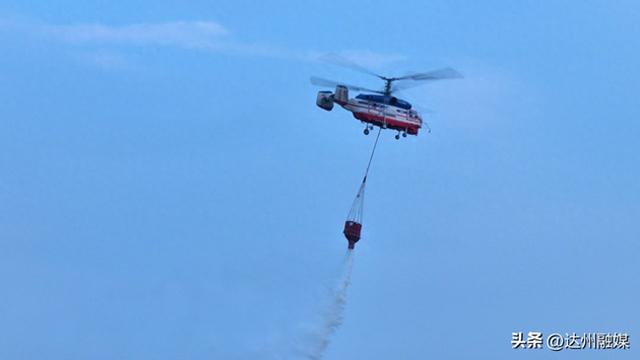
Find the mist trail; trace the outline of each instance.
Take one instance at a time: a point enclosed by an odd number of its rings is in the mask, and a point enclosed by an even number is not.
[[[329,344],[333,335],[343,322],[343,316],[347,301],[347,291],[351,281],[351,277],[354,263],[354,251],[348,251],[342,265],[344,269],[342,272],[341,277],[336,287],[330,294],[330,301],[326,310],[321,315],[320,321],[316,329],[312,332],[308,346],[300,353],[304,358],[312,360],[321,360]]]

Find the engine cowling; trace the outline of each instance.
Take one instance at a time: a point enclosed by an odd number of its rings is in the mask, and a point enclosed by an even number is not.
[[[334,95],[330,92],[332,91],[319,91],[317,95],[317,99],[316,102],[317,106],[327,111],[331,111],[333,109],[334,103]]]

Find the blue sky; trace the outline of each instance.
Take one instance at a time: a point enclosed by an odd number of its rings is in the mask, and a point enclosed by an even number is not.
[[[0,3],[0,280],[0,358],[7,359],[259,359],[297,358],[292,350],[321,307],[347,246],[340,230],[364,170],[373,139],[362,135],[362,125],[339,108],[328,114],[315,106],[316,90],[307,81],[312,74],[375,88],[376,79],[315,61],[322,53],[337,52],[390,76],[449,65],[461,71],[466,79],[436,83],[406,91],[404,97],[434,111],[424,117],[434,131],[395,142],[391,132],[383,133],[369,179],[362,241],[358,244],[343,326],[336,332],[325,359],[532,358],[637,358],[637,351],[585,351],[511,350],[510,339],[513,331],[572,332],[629,332],[633,348],[640,329],[638,274],[640,195],[638,95],[640,91],[640,5],[630,1],[509,2],[499,1],[321,2],[192,1],[188,2],[8,1]]]

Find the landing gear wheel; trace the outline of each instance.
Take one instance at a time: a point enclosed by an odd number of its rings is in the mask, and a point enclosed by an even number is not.
[[[364,129],[363,133],[366,135],[370,134],[369,133],[369,129],[367,128],[365,129]]]
[[[400,139],[400,135],[398,134],[396,134],[395,137],[396,140],[399,140]]]
[[[407,137],[407,133],[405,132],[404,132],[401,134],[403,135],[401,136],[406,138]]]

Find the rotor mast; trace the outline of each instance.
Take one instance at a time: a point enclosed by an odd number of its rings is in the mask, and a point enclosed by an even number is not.
[[[381,77],[385,82],[384,91],[383,90],[383,95],[388,96],[390,96],[392,91],[391,86],[391,85],[394,80],[393,78]]]

